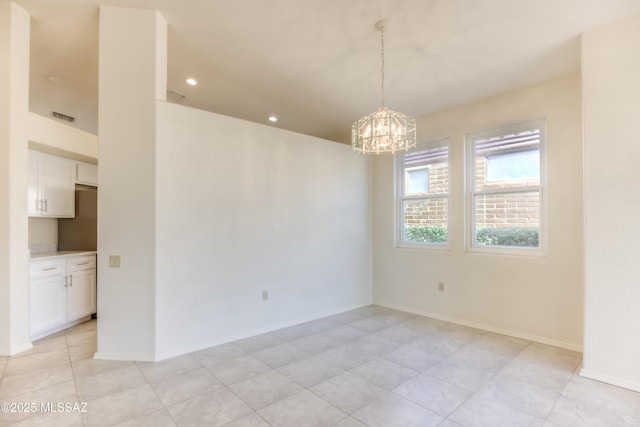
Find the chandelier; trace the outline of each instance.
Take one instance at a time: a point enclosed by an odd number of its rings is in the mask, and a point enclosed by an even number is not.
[[[376,23],[375,28],[381,33],[381,104],[378,110],[354,122],[352,126],[352,147],[355,152],[362,153],[394,153],[401,150],[405,151],[416,145],[416,119],[388,109],[384,104],[384,30],[389,21],[381,20]]]

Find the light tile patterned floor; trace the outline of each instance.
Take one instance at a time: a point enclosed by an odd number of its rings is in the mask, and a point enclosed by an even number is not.
[[[0,413],[0,426],[151,426],[155,427],[174,426],[274,426],[278,427],[325,426],[351,427],[476,426],[504,427],[521,426],[565,427],[584,426],[640,426],[640,394],[576,376],[582,356],[578,353],[375,306],[370,306],[156,363],[100,361],[91,358],[96,348],[94,320],[34,343],[34,349],[11,358],[0,357],[0,402],[28,403],[65,402],[87,402],[87,413]]]

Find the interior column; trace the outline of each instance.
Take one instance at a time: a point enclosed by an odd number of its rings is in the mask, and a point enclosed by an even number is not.
[[[105,359],[153,361],[155,357],[155,296],[155,245],[156,101],[166,99],[167,23],[157,11],[106,6],[100,6],[99,95],[99,171],[100,193],[98,211],[98,351],[94,357]],[[110,256],[120,257],[119,267],[110,262]]]
[[[13,2],[0,1],[0,355],[12,355],[30,348],[28,328],[28,226],[27,203],[28,164],[28,148],[27,131],[29,82],[30,15]]]
[[[583,376],[640,391],[640,279],[639,254],[640,222],[637,215],[640,210],[640,190],[638,172],[640,153],[638,133],[638,113],[640,109],[640,13],[586,32],[582,37],[582,61],[585,201],[585,307]]]

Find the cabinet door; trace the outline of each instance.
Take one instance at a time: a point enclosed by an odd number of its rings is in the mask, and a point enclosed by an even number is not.
[[[66,305],[66,301],[65,274],[57,274],[30,280],[30,335],[32,335],[49,330],[65,323],[67,314]]]
[[[98,186],[98,166],[81,162],[77,162],[76,177],[76,183],[93,186]]]
[[[46,154],[41,154],[38,166],[38,180],[41,197],[44,201],[43,216],[62,218],[75,216],[75,164],[72,160]]]
[[[96,312],[96,269],[77,271],[69,274],[69,285],[67,288],[67,321],[73,321],[92,314]]]
[[[40,216],[39,207],[40,207],[38,187],[38,153],[30,150],[28,160],[28,216]]]

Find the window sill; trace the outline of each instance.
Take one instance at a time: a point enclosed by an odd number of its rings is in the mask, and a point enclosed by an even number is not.
[[[450,252],[451,248],[450,244],[409,244],[403,243],[405,244],[396,244],[395,249],[408,250],[421,250],[435,252]]]
[[[545,258],[547,255],[545,250],[539,248],[531,249],[522,248],[520,249],[500,247],[467,247],[464,252],[466,253],[484,255],[511,256],[518,257]]]

